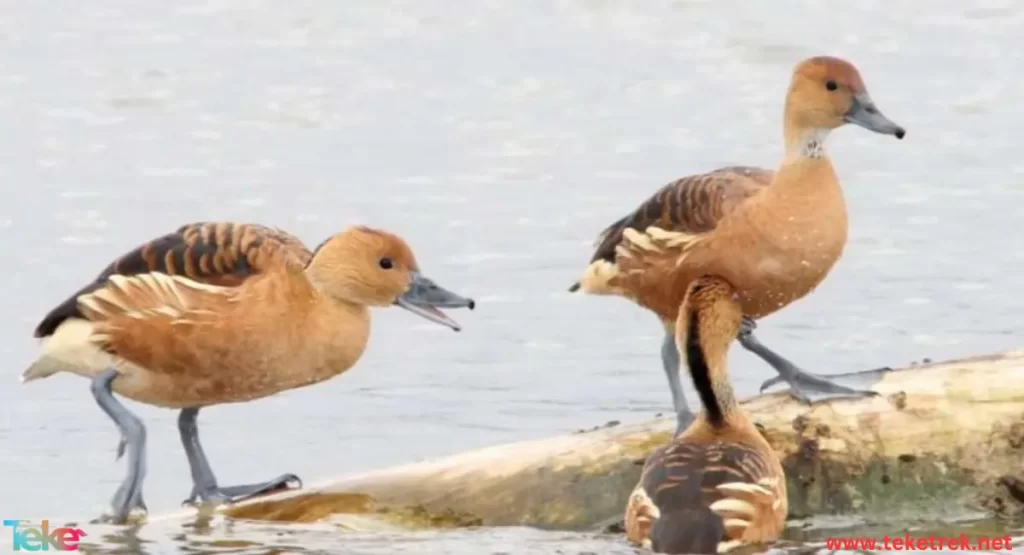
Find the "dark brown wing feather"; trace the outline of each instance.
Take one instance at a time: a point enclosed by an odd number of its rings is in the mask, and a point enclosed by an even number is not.
[[[732,210],[742,201],[769,184],[774,176],[774,172],[756,167],[732,166],[715,169],[711,172],[684,177],[665,186],[643,203],[632,213],[612,224],[599,235],[598,244],[590,262],[603,259],[614,263],[616,254],[616,246],[622,242],[624,230],[631,228],[640,231],[654,225],[666,230],[690,233],[700,233],[712,230],[720,219]],[[579,288],[578,282],[569,289],[573,292]]]
[[[306,265],[311,257],[311,252],[299,239],[284,231],[255,224],[224,222],[199,222],[184,225],[175,231],[147,242],[114,260],[91,282],[83,287],[47,314],[34,331],[38,338],[50,336],[65,319],[82,316],[77,305],[77,298],[102,286],[111,275],[133,275],[154,272],[185,276],[203,283],[226,286],[238,285],[251,275],[257,274],[278,264],[290,263]]]
[[[715,553],[719,542],[727,539],[721,518],[710,510],[709,506],[724,496],[714,488],[720,484],[736,482],[755,482],[772,474],[765,458],[755,449],[741,444],[729,443],[695,444],[691,443],[673,443],[655,451],[647,461],[641,479],[641,485],[660,512],[660,516],[649,532],[653,550],[658,553]]]

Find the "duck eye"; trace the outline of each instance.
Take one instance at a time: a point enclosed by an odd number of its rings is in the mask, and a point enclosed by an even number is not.
[[[833,91],[837,90],[838,86],[836,82],[837,81],[832,80],[828,80],[825,85],[826,87],[829,91]]]
[[[388,257],[384,257],[379,260],[379,266],[383,269],[387,270],[393,268],[394,264],[392,259]]]

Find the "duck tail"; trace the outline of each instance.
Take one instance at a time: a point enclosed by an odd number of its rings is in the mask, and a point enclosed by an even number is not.
[[[611,283],[614,279],[618,277],[620,272],[616,264],[604,259],[597,259],[589,264],[585,270],[581,278],[568,289],[571,292],[581,291],[588,294],[597,295],[606,295],[615,294],[616,289]]]
[[[69,369],[59,361],[50,357],[42,357],[27,368],[21,375],[20,380],[23,384],[40,379],[46,378],[52,375]]]
[[[655,522],[650,532],[651,550],[657,553],[717,554],[725,534],[725,529],[722,519],[708,508],[686,508],[663,513]]]
[[[21,374],[21,382],[25,383],[45,378],[60,372],[80,373],[84,369],[102,368],[108,366],[110,357],[99,350],[92,341],[94,327],[92,323],[82,319],[74,318],[63,321],[52,334],[41,341],[41,355]]]

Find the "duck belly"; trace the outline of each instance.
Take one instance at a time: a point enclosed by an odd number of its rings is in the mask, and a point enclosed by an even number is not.
[[[322,372],[299,375],[291,373],[288,366],[270,367],[255,367],[258,371],[253,372],[238,367],[198,368],[187,374],[152,370],[122,362],[117,368],[123,375],[112,384],[114,392],[136,401],[166,408],[187,408],[246,402],[271,396],[289,390],[316,384],[345,371]]]
[[[838,259],[839,253],[831,251],[809,253],[801,250],[788,252],[777,249],[760,249],[756,252],[748,253],[744,264],[732,271],[726,271],[727,277],[738,291],[742,308],[746,315],[753,318],[760,318],[776,311],[809,294],[824,280]]]
[[[227,348],[219,350],[208,350],[203,353],[168,351],[170,356],[162,367],[151,368],[101,350],[95,342],[95,324],[87,320],[72,318],[60,325],[51,336],[43,340],[41,354],[21,376],[25,382],[46,378],[65,371],[91,380],[107,369],[114,368],[121,375],[110,384],[114,393],[137,402],[167,408],[188,408],[249,401],[326,380],[347,370],[356,358],[347,353],[339,360],[335,357],[326,359],[324,364],[299,364],[290,356],[268,356],[257,348],[247,349]],[[175,359],[174,354],[182,355],[185,359]]]

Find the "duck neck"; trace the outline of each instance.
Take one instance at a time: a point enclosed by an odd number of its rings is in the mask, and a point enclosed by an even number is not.
[[[370,310],[368,306],[336,297],[327,292],[313,287],[305,325],[294,331],[301,337],[308,355],[314,358],[312,364],[323,377],[328,377],[350,368],[362,355],[368,342],[370,327]]]
[[[720,334],[706,327],[698,310],[693,310],[690,315],[685,338],[682,347],[692,379],[705,410],[703,417],[713,427],[723,427],[730,416],[739,410],[732,386],[728,378],[726,369],[728,348],[731,341],[721,339]]]
[[[326,337],[328,329],[345,330],[350,334],[349,341],[364,342],[360,340],[365,337],[370,324],[370,308],[366,305],[339,298],[322,291],[316,291],[316,301],[312,321],[316,325],[323,328]],[[346,341],[338,335],[344,336],[345,332],[332,335],[340,341]]]
[[[827,154],[825,146],[830,130],[826,128],[797,126],[788,119],[784,129],[785,152],[784,165],[794,164],[818,161],[827,161]]]
[[[845,209],[841,191],[832,165],[824,147],[830,129],[797,124],[794,117],[787,114],[784,130],[785,146],[785,155],[771,187],[765,191],[764,201],[772,206],[782,206],[790,213],[784,218],[780,218],[778,222],[788,222],[791,216],[801,213],[815,219],[821,219],[823,213],[830,214],[837,224],[845,225]]]

